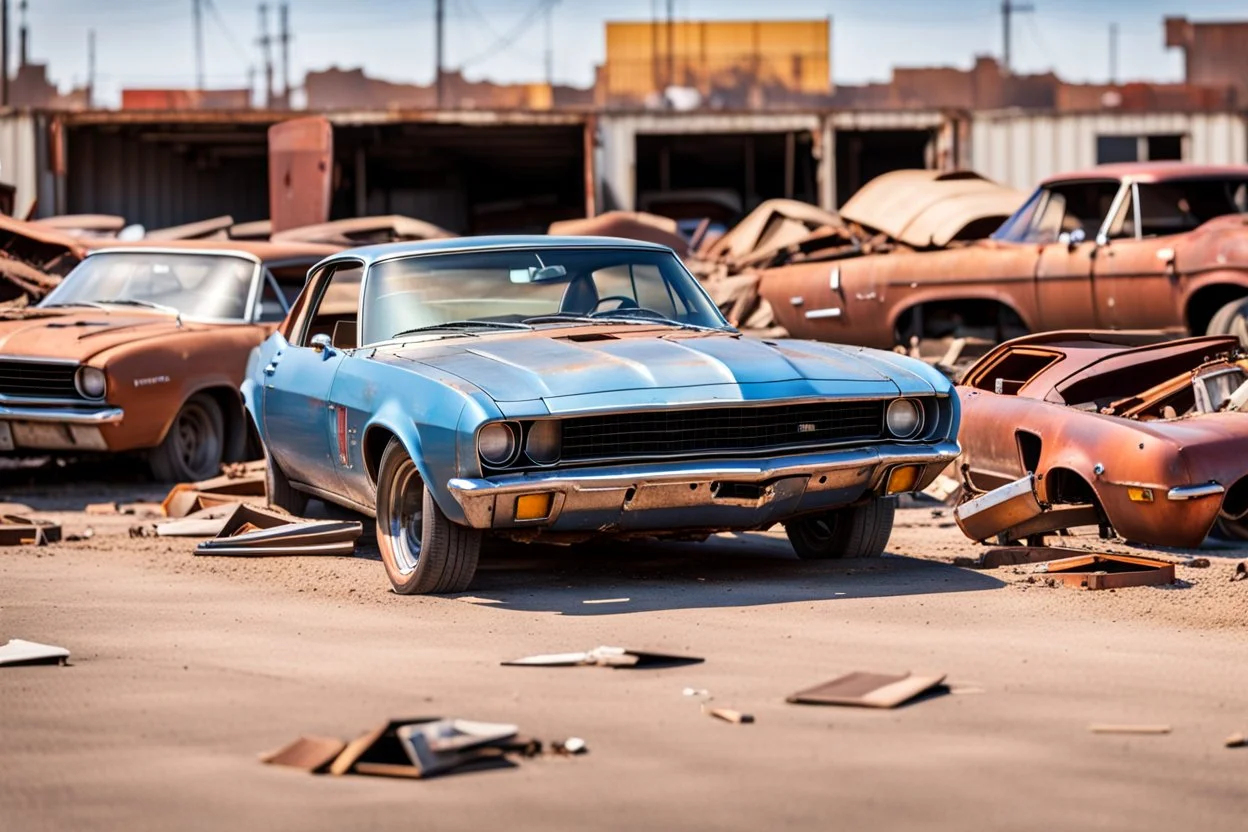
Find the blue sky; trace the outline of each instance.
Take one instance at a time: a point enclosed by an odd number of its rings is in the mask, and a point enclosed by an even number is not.
[[[675,0],[678,19],[833,19],[833,80],[848,84],[887,79],[892,66],[969,65],[976,53],[1000,54],[1001,38],[1000,0],[751,0]],[[190,0],[30,0],[31,60],[49,62],[51,76],[64,87],[85,81],[87,29],[97,30],[97,91],[104,104],[116,103],[120,87],[190,87],[195,83]],[[1248,3],[1234,0],[1032,0],[1035,11],[1014,18],[1014,70],[1027,73],[1052,69],[1071,81],[1104,81],[1108,75],[1108,28],[1114,22],[1119,28],[1119,79],[1181,80],[1181,53],[1165,49],[1162,18],[1169,13],[1197,20],[1248,19]],[[297,82],[308,69],[363,66],[369,74],[397,81],[429,82],[433,72],[433,0],[290,0],[293,33],[292,73]],[[532,12],[546,0],[447,0],[447,66],[462,66],[469,77],[508,81],[540,80],[544,77],[545,17]],[[555,76],[557,81],[588,86],[604,53],[603,21],[649,18],[656,7],[662,15],[667,0],[557,0],[552,17]],[[204,0],[207,86],[246,86],[248,66],[260,67],[257,0]],[[10,0],[12,43],[16,53],[17,0]],[[516,29],[522,33],[505,48],[497,48]],[[276,28],[276,10],[269,15]]]

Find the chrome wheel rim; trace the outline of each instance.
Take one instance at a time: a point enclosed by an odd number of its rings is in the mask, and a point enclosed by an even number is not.
[[[423,531],[423,505],[424,487],[414,463],[408,458],[393,475],[386,505],[386,526],[396,568],[401,574],[411,574],[419,564]]]
[[[212,476],[215,472],[220,459],[220,439],[216,434],[213,423],[206,411],[196,404],[189,404],[181,411],[173,428],[178,458],[188,472],[197,477]]]

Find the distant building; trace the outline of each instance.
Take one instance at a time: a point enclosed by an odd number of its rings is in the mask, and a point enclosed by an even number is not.
[[[1185,69],[1185,80],[1188,84],[1211,87],[1229,87],[1235,90],[1238,104],[1248,103],[1248,22],[1191,22],[1183,17],[1167,17],[1164,22],[1166,47],[1183,49]]]
[[[165,110],[170,111],[193,110],[244,110],[251,108],[251,91],[247,89],[218,89],[204,90],[182,89],[123,89],[121,93],[121,110]]]
[[[307,109],[315,111],[358,109],[432,109],[438,107],[436,84],[426,85],[395,83],[367,76],[362,69],[340,69],[335,67],[324,71],[307,73],[304,84]],[[499,85],[489,81],[474,81],[467,79],[458,71],[448,71],[443,73],[444,107],[448,109],[499,109],[544,110],[593,106],[593,90],[541,83]]]
[[[16,72],[10,80],[9,97],[10,104],[17,107],[51,110],[76,110],[88,108],[89,103],[89,92],[86,88],[74,89],[66,94],[61,94],[56,85],[49,81],[47,75],[47,65],[39,63],[24,63],[19,65]]]

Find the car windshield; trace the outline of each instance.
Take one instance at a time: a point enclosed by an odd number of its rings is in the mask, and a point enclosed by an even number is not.
[[[381,262],[371,267],[364,288],[362,344],[377,343],[420,329],[441,328],[480,330],[515,328],[571,320],[644,322],[727,329],[727,323],[698,284],[670,252],[640,249],[572,248],[543,247],[413,256]]]
[[[44,307],[82,305],[132,305],[175,310],[185,317],[216,320],[241,320],[245,314],[256,268],[255,263],[242,257],[225,254],[153,252],[102,252],[87,257],[39,305]]]

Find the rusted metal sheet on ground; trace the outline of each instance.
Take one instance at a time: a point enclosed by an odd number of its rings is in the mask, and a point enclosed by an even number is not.
[[[1098,525],[1134,542],[1179,547],[1198,547],[1216,524],[1225,536],[1248,538],[1248,460],[1241,451],[1248,439],[1248,359],[1233,336],[1203,337],[1160,343],[1149,333],[1069,331],[1026,337],[1003,344],[987,354],[970,369],[957,389],[962,405],[962,470],[969,500],[957,508],[957,521],[969,537],[982,540],[997,535],[1016,540],[1081,525]],[[1034,481],[1034,503],[1028,502],[1030,520],[994,515],[991,508]]]
[[[274,232],[322,223],[329,220],[332,192],[333,164],[333,129],[328,119],[314,116],[289,120],[274,125],[268,130],[270,209],[271,228]]]
[[[0,520],[0,546],[32,545],[36,546],[58,542],[62,539],[62,527],[58,524],[48,521],[27,517],[23,515],[1,515]]]
[[[1087,555],[1050,561],[1038,571],[1067,586],[1092,590],[1118,589],[1130,587],[1163,585],[1175,582],[1174,564],[1151,559],[1121,555],[1099,554]]]

